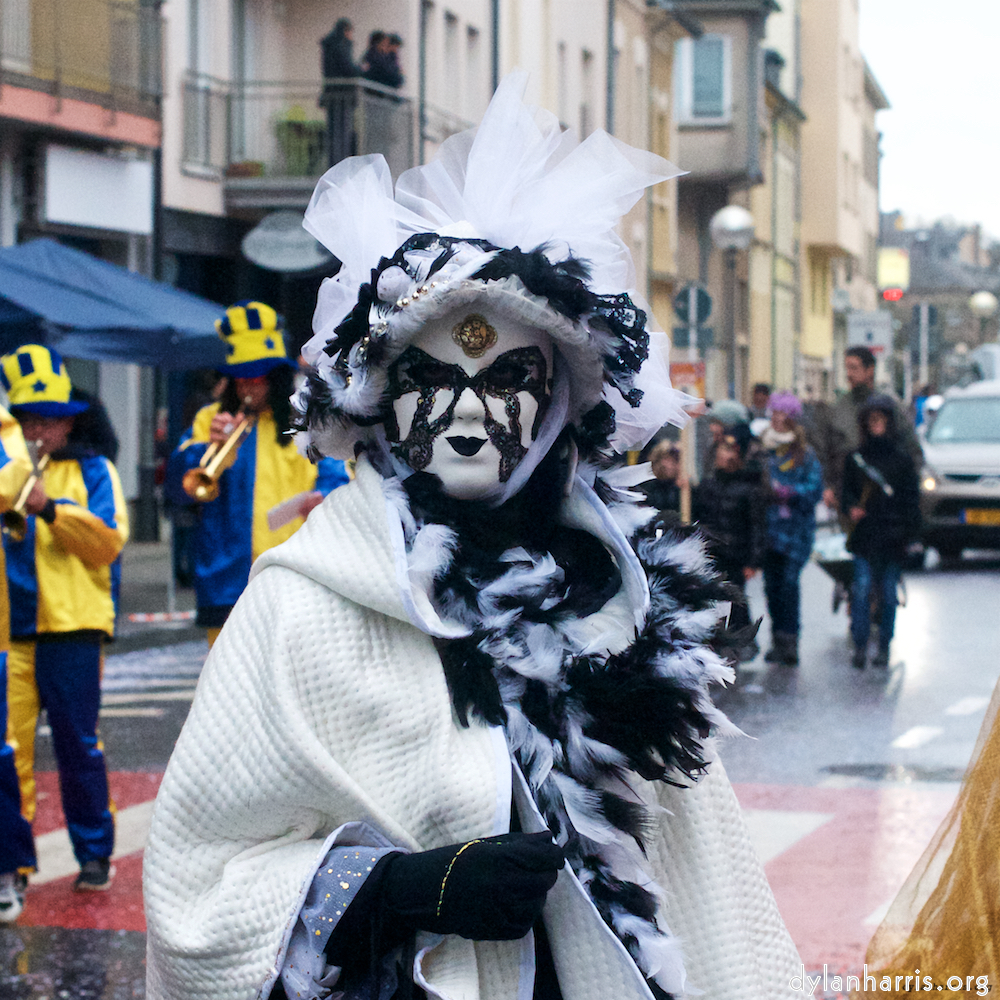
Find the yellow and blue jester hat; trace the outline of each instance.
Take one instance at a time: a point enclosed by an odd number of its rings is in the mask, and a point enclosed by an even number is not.
[[[89,403],[72,399],[72,385],[63,360],[57,352],[39,344],[27,344],[0,358],[0,381],[7,392],[11,411],[16,416],[19,411],[49,417],[64,417],[79,414],[88,408]]]
[[[266,374],[276,367],[295,365],[287,356],[283,336],[283,320],[272,307],[257,301],[241,301],[228,308],[224,316],[215,322],[216,331],[227,346],[227,362],[218,368],[222,373],[237,378],[255,378]]]

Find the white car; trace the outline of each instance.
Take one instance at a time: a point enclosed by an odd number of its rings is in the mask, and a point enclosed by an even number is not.
[[[925,464],[921,477],[921,503],[924,543],[937,549],[943,560],[958,559],[963,548],[1000,548],[1000,380],[991,380],[948,391],[923,437]]]

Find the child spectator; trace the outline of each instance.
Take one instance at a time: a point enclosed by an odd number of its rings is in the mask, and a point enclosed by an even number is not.
[[[852,526],[848,538],[848,549],[854,554],[854,573],[851,597],[851,634],[854,646],[852,664],[857,670],[865,667],[871,622],[871,601],[873,593],[878,595],[879,613],[878,648],[872,660],[873,666],[888,666],[897,602],[897,590],[906,546],[918,537],[920,526],[918,475],[915,462],[902,443],[896,423],[897,403],[890,397],[876,394],[863,405],[858,416],[860,447],[844,460],[842,510]]]
[[[680,451],[676,444],[667,440],[661,440],[651,449],[649,456],[654,478],[642,484],[639,488],[647,497],[649,504],[660,511],[668,511],[679,512],[680,508]]]
[[[733,602],[729,625],[734,632],[749,627],[751,623],[744,586],[761,565],[763,542],[759,480],[755,473],[746,471],[745,460],[751,436],[747,423],[738,423],[725,432],[716,444],[713,470],[692,492],[692,516],[708,536],[710,551],[718,568],[739,595]],[[738,654],[742,660],[751,660],[758,650],[756,642],[751,638],[744,643]]]

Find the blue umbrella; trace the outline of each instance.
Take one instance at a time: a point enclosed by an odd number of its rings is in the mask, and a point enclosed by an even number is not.
[[[225,347],[214,331],[214,321],[224,313],[224,306],[150,279],[44,237],[24,244],[0,249],[0,328],[18,326],[30,331],[32,319],[44,330],[44,341],[68,357],[136,364],[169,369],[213,368],[224,362]],[[5,339],[15,332],[10,328]]]

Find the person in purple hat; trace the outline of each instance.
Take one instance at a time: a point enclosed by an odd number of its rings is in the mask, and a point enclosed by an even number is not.
[[[766,453],[766,474],[771,497],[766,516],[766,549],[763,559],[764,586],[772,629],[772,647],[766,655],[768,661],[790,666],[798,665],[798,640],[800,632],[800,578],[802,570],[811,553],[815,532],[815,508],[822,495],[823,483],[821,466],[813,450],[808,446],[801,423],[802,403],[794,393],[778,390],[769,399],[771,422],[760,438]]]

